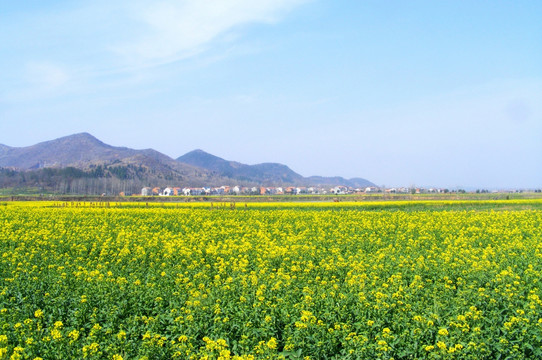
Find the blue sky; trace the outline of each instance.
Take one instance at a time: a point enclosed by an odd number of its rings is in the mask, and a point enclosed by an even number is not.
[[[362,177],[381,185],[492,188],[542,188],[542,1],[396,1],[262,0],[62,1],[0,1],[0,143],[11,146],[26,146],[78,132],[88,132],[110,145],[155,149],[175,158],[198,147],[223,158],[247,163],[282,162],[303,175]]]

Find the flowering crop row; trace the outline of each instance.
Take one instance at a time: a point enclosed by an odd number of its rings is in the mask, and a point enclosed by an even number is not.
[[[102,359],[262,359],[266,358],[353,359],[363,358],[400,359],[431,358],[445,359],[542,358],[542,210],[494,211],[362,211],[354,205],[296,209],[273,206],[263,210],[249,207],[231,212],[230,208],[122,207],[54,207],[9,205],[0,208],[0,358],[62,359],[73,358]]]

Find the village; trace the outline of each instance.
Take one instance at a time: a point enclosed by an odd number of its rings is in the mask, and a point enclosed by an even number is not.
[[[451,192],[447,189],[433,188],[428,189],[403,187],[397,188],[382,188],[378,187],[352,188],[345,186],[335,186],[330,188],[322,187],[296,187],[292,186],[286,187],[260,187],[222,186],[220,187],[168,187],[164,188],[156,187],[145,187],[141,189],[140,196],[201,196],[224,195],[300,195],[304,194],[309,195],[325,195],[329,194],[334,195],[385,193],[393,193],[406,194],[411,193],[415,194],[426,193],[446,193]]]

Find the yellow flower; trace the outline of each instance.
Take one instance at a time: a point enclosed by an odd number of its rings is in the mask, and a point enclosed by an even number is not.
[[[51,330],[51,336],[54,340],[58,340],[62,338],[62,336],[61,332],[57,329],[56,328]]]
[[[218,339],[217,341],[216,339],[216,344],[222,347],[226,347],[228,346],[227,342],[223,339]]]
[[[438,333],[439,335],[443,336],[447,336],[449,334],[447,329],[443,328],[439,330]]]
[[[188,339],[189,338],[185,335],[181,335],[178,339],[179,342],[186,342]]]
[[[91,330],[91,334],[93,334],[101,330],[103,328],[97,323],[95,324],[94,324]]]
[[[79,331],[75,329],[68,333],[68,338],[72,339],[71,340],[70,343],[72,343],[78,339],[79,337]]]
[[[277,348],[277,339],[273,337],[271,337],[271,339],[266,343],[268,344],[266,344],[268,348],[273,350]]]
[[[126,332],[122,330],[118,332],[116,336],[118,340],[122,340],[126,339]]]
[[[43,316],[43,311],[40,309],[39,309],[34,312],[34,316],[37,318],[42,318]]]

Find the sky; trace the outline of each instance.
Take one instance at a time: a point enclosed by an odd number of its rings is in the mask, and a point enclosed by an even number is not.
[[[126,0],[34,0],[16,1],[0,0],[0,144],[19,147],[86,131],[109,145],[154,149],[174,158],[198,148],[220,157],[249,164],[279,161],[302,175],[362,177],[382,186],[411,186],[502,189],[542,188],[542,0],[417,1],[367,0],[162,0],[158,1]]]

